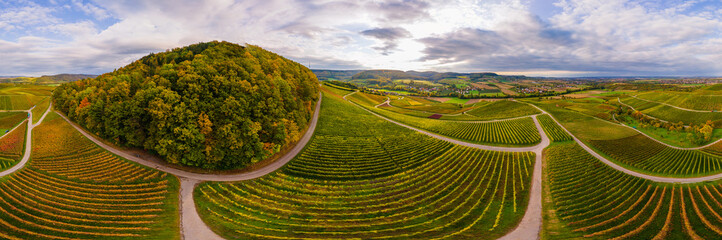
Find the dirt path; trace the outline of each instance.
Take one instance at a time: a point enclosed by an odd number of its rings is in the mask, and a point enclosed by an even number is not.
[[[0,172],[0,178],[6,176],[15,172],[21,169],[26,165],[29,160],[31,153],[32,147],[31,143],[32,139],[32,129],[41,123],[50,111],[52,107],[52,102],[48,108],[42,116],[37,123],[32,123],[33,116],[32,114],[32,110],[34,106],[28,110],[24,111],[28,113],[28,118],[22,122],[12,130],[7,133],[9,133],[21,126],[24,121],[28,121],[26,135],[25,148],[22,159],[18,163],[12,167],[4,171]]]
[[[632,106],[628,104],[622,102],[620,98],[618,96],[618,102],[623,105],[630,108],[635,111],[639,111]],[[648,117],[662,122],[669,123],[669,121],[661,119],[651,116],[647,114],[642,113],[643,115]],[[683,126],[686,127],[690,127],[687,125]],[[640,110],[639,112],[641,112]]]
[[[690,109],[684,108],[669,104],[661,102],[654,101],[640,98],[637,97],[637,95],[633,95],[635,96],[630,96],[639,100],[640,100],[664,105],[681,110],[685,111],[694,112],[710,113],[712,111],[708,110],[700,110]]]
[[[593,150],[579,139],[567,129],[553,116],[549,114],[556,124],[557,124],[572,137],[577,144],[578,144],[589,153],[602,162],[607,165],[613,168],[626,174],[645,179],[657,182],[672,183],[695,183],[715,180],[722,179],[722,173],[718,174],[700,177],[686,178],[678,178],[668,177],[654,176],[641,173],[622,167],[602,156]],[[542,109],[532,104],[526,103],[535,107],[544,113],[548,113]]]
[[[530,199],[525,214],[517,227],[511,232],[499,239],[506,240],[524,240],[539,239],[542,226],[542,172],[543,150],[550,144],[550,140],[541,127],[536,116],[533,117],[534,121],[542,138],[542,142],[532,151],[535,153],[535,161],[530,192]]]
[[[376,116],[390,122],[440,140],[450,142],[456,144],[479,149],[495,151],[512,152],[535,152],[535,160],[530,192],[530,197],[525,214],[519,224],[515,229],[499,239],[510,240],[524,240],[539,239],[542,225],[541,173],[542,167],[542,157],[543,149],[550,145],[550,140],[545,133],[537,119],[537,115],[533,115],[532,118],[541,137],[541,142],[535,146],[527,147],[500,147],[469,143],[438,135],[406,125],[387,118],[373,112],[355,103],[348,101],[356,106]],[[351,94],[347,94],[344,98],[345,100]]]
[[[194,188],[202,181],[179,177],[180,185],[179,195],[181,226],[181,238],[188,240],[196,239],[215,240],[223,239],[209,228],[202,220],[199,215],[195,206],[193,194]]]
[[[248,180],[258,178],[270,173],[282,167],[297,155],[305,146],[310,140],[316,128],[321,108],[322,97],[320,95],[307,131],[293,148],[287,153],[272,163],[254,171],[236,174],[206,174],[189,172],[167,166],[137,157],[130,153],[110,146],[101,141],[88,133],[61,113],[56,112],[84,136],[99,146],[114,154],[145,166],[150,167],[177,176],[181,183],[179,194],[179,199],[181,223],[181,237],[184,239],[223,239],[212,231],[202,220],[199,215],[196,208],[193,196],[194,187],[199,183],[205,181],[212,181],[227,182]]]
[[[156,169],[179,177],[202,181],[218,181],[223,182],[240,181],[254,179],[263,176],[276,170],[283,166],[297,155],[305,146],[311,138],[315,130],[320,110],[321,102],[321,98],[319,98],[314,114],[310,122],[308,129],[299,141],[288,153],[272,163],[264,167],[254,171],[235,174],[214,174],[194,173],[185,171],[167,166],[161,164],[137,157],[128,152],[112,147],[106,144],[88,133],[76,124],[71,121],[65,116],[58,112],[58,114],[62,117],[84,136],[99,146],[117,155],[142,165]]]

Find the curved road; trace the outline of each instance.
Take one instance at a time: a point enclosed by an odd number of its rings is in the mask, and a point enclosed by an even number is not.
[[[701,177],[685,178],[678,178],[668,177],[654,176],[641,173],[622,167],[602,156],[593,150],[579,139],[567,129],[553,116],[542,109],[533,104],[527,103],[535,107],[544,113],[548,114],[555,122],[557,124],[573,138],[575,142],[583,148],[589,153],[598,159],[605,164],[617,170],[633,176],[657,182],[670,183],[694,183],[717,180],[722,178],[722,173],[720,174],[705,176]]]
[[[32,110],[35,106],[27,110],[22,110],[28,113],[28,118],[23,121],[28,121],[26,134],[25,149],[22,159],[17,164],[10,168],[4,171],[0,172],[0,177],[3,177],[13,173],[23,168],[29,160],[31,154],[32,146],[31,148],[32,129],[41,123],[50,111],[52,107],[52,102],[48,108],[42,116],[37,123],[33,124],[32,121],[33,117]],[[22,123],[22,122],[12,130],[13,131],[19,127]]]
[[[496,151],[517,152],[532,152],[545,144],[543,140],[545,136],[546,136],[536,118],[536,114],[531,117],[533,119],[541,137],[542,137],[542,141],[538,144],[533,146],[523,147],[507,147],[491,146],[479,144],[471,143],[454,139],[433,133],[410,126],[390,119],[380,115],[361,106],[353,102],[346,99],[346,97],[354,93],[350,93],[342,97],[347,101],[364,110],[380,118],[395,124],[415,131],[437,139],[453,143],[459,145],[480,149]]]
[[[549,145],[549,140],[539,124],[535,115],[533,119],[542,137],[542,142],[535,146],[523,148],[515,148],[488,146],[464,142],[427,132],[392,120],[375,113],[355,103],[348,101],[358,107],[378,117],[393,123],[432,137],[457,144],[480,149],[497,151],[520,152],[532,151],[536,153],[535,165],[532,180],[532,187],[530,190],[530,197],[529,204],[520,224],[511,232],[501,238],[505,240],[518,239],[538,239],[541,228],[542,221],[541,204],[541,175],[542,153],[543,149]],[[613,168],[626,174],[657,182],[674,183],[694,183],[722,179],[722,174],[692,178],[676,178],[653,176],[630,170],[620,166],[598,154],[581,141],[567,129],[562,125],[552,115],[540,108],[532,104],[526,103],[536,108],[544,114],[548,115],[584,149],[605,164]],[[348,96],[356,92],[344,95],[344,100]]]
[[[201,181],[214,181],[225,182],[249,180],[261,177],[274,171],[283,166],[297,155],[305,146],[311,138],[315,130],[320,110],[321,102],[321,98],[319,98],[307,131],[298,142],[288,153],[272,163],[260,169],[250,172],[234,174],[215,174],[193,173],[171,167],[137,157],[122,150],[117,149],[106,144],[88,133],[61,113],[55,111],[82,134],[96,144],[112,153],[142,165],[184,178]]]
[[[184,239],[223,239],[209,228],[202,220],[198,214],[193,197],[193,191],[196,185],[204,181],[210,181],[227,182],[248,180],[258,178],[270,173],[282,167],[292,159],[302,150],[312,137],[318,121],[322,99],[322,95],[320,95],[308,128],[305,133],[296,145],[287,153],[272,163],[260,169],[254,171],[236,174],[230,174],[226,175],[194,173],[185,171],[140,158],[126,152],[110,146],[99,140],[71,121],[64,115],[56,111],[56,112],[84,136],[99,146],[114,154],[145,166],[150,167],[177,176],[180,181],[179,197],[181,224],[181,237]]]
[[[92,136],[60,114],[68,122],[86,137],[98,145],[113,153],[146,166],[178,176],[181,183],[179,198],[181,207],[181,225],[182,237],[186,239],[223,239],[212,231],[208,227],[200,218],[196,210],[193,195],[193,188],[202,181],[239,181],[257,178],[274,171],[283,166],[302,150],[313,135],[320,112],[321,99],[320,97],[308,129],[302,138],[291,151],[268,166],[252,172],[228,175],[220,175],[192,173],[161,165],[136,157],[107,145]],[[530,199],[525,214],[517,227],[500,239],[538,239],[542,223],[541,208],[541,176],[542,152],[551,142],[541,127],[537,119],[537,114],[532,117],[542,139],[538,145],[521,148],[489,146],[464,142],[424,131],[392,120],[382,116],[351,102],[358,107],[380,118],[429,136],[456,144],[484,150],[514,152],[535,152],[535,161],[530,192]],[[681,183],[690,183],[714,180],[722,178],[722,174],[693,178],[673,178],[652,176],[636,172],[620,166],[598,154],[582,142],[552,116],[542,109],[532,104],[526,103],[541,111],[543,115],[547,114],[581,146],[588,152],[609,166],[630,175],[658,182]],[[52,107],[51,105],[36,124],[29,123],[26,139],[26,146],[23,160],[12,168],[0,173],[1,177],[22,168],[30,157],[31,145],[31,130],[41,123]],[[32,119],[32,112],[28,110],[30,119]]]
[[[380,118],[403,127],[410,129],[437,139],[453,143],[459,145],[485,150],[511,152],[535,152],[535,160],[531,183],[530,197],[525,214],[517,227],[512,231],[508,233],[500,239],[507,240],[524,240],[539,239],[539,235],[542,225],[541,175],[542,167],[542,159],[543,149],[549,145],[550,141],[537,119],[537,115],[533,115],[532,118],[542,139],[540,143],[534,146],[528,147],[503,147],[491,146],[469,143],[427,132],[389,119],[373,112],[345,98],[355,92],[342,96],[345,100],[366,111]]]

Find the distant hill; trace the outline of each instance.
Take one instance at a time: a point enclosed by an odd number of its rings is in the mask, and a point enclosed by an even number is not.
[[[312,72],[316,75],[318,79],[322,81],[335,80],[339,80],[343,81],[350,80],[352,76],[364,70],[334,70],[316,69],[312,69]]]
[[[471,81],[484,78],[495,78],[499,77],[510,78],[527,78],[524,76],[502,76],[495,73],[467,73],[445,72],[426,71],[422,72],[416,71],[384,70],[364,70],[366,71],[361,71],[352,76],[351,79],[383,79],[396,80],[403,79],[422,80],[437,81],[449,78],[456,78],[462,76],[467,76]]]
[[[24,77],[20,76],[6,77],[0,77],[0,83],[18,83],[41,84],[54,84],[70,82],[79,80],[87,78],[92,78],[97,77],[97,75],[79,74],[59,74],[55,75],[46,75],[39,77]]]
[[[424,80],[428,78],[423,76],[412,74],[417,72],[406,72],[398,70],[366,70],[358,73],[354,75],[351,79],[389,79],[393,80],[400,79],[405,79]]]
[[[40,77],[36,79],[36,83],[42,84],[47,83],[62,83],[75,81],[88,78],[94,78],[98,76],[99,75],[77,74],[59,74],[55,75],[45,75]]]
[[[118,145],[142,148],[158,154],[170,163],[212,169],[238,169],[263,160],[279,152],[290,143],[297,142],[307,127],[319,95],[319,82],[313,73],[302,65],[253,45],[242,46],[226,42],[210,42],[196,44],[161,53],[151,54],[115,71],[92,78],[64,84],[56,88],[53,95],[54,107],[66,114],[72,119],[92,132]]]

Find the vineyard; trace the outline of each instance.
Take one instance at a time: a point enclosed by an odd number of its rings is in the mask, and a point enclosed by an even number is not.
[[[405,96],[401,97],[392,98],[391,105],[400,108],[413,111],[425,112],[427,115],[432,114],[444,114],[457,115],[472,109],[476,106],[474,105],[469,105],[446,102],[438,102],[419,97],[414,97]]]
[[[664,103],[688,109],[703,110],[709,111],[713,110],[722,111],[722,95],[705,95],[674,92],[649,92],[640,94],[637,97],[641,99]]]
[[[33,118],[33,122],[37,122],[42,116],[42,114],[48,109],[51,100],[49,96],[38,103],[32,110]]]
[[[621,101],[648,115],[663,120],[675,123],[680,122],[697,125],[703,124],[710,120],[714,122],[716,126],[722,126],[722,112],[694,112],[682,110],[665,105],[646,101],[634,98],[623,98]]]
[[[549,116],[549,115],[546,114],[537,116],[537,118],[544,131],[552,142],[556,142],[571,141],[572,137],[563,129]]]
[[[521,103],[514,101],[496,101],[491,103],[472,110],[466,113],[475,116],[479,118],[479,120],[488,120],[499,119],[512,118],[524,116],[532,115],[540,113],[540,111],[533,107],[527,104]]]
[[[326,83],[325,81],[324,85],[329,87],[325,87],[324,89],[340,96],[343,96],[350,93],[354,92],[355,90],[340,86],[334,85],[330,83]]]
[[[491,122],[458,122],[428,119],[423,119],[387,112],[376,110],[375,112],[392,119],[411,126],[454,138],[471,142],[489,144],[518,145],[534,145],[542,140],[531,117],[511,120]]]
[[[722,210],[722,186],[720,182],[684,185],[680,184],[661,184],[627,175],[603,164],[574,143],[566,143],[552,146],[544,152],[547,166],[545,170],[546,182],[544,209],[544,227],[543,234],[549,239],[587,238],[598,239],[718,239],[722,236],[722,218],[718,215]]]
[[[722,158],[713,156],[697,150],[684,150],[669,148],[650,139],[643,135],[639,134],[634,136],[615,140],[594,140],[590,141],[591,145],[621,163],[651,174],[682,177],[706,175],[722,172]]]
[[[463,122],[428,119],[405,115],[379,108],[367,107],[370,110],[388,118],[411,126],[454,138],[461,140],[477,143],[496,145],[532,145],[540,142],[541,138],[537,129],[531,117],[511,120],[490,122]],[[348,98],[355,102],[357,100]]]
[[[22,158],[23,150],[24,150],[25,138],[27,130],[27,122],[24,123],[11,132],[5,134],[0,140],[0,159],[6,160],[14,162]]]
[[[5,134],[5,130],[9,130],[13,128],[27,118],[27,113],[25,112],[0,112],[0,129],[4,129],[0,134],[0,135]]]
[[[53,113],[39,126],[33,132],[33,144],[31,165],[7,177],[0,180],[0,227],[0,238],[17,239],[135,239],[141,238],[168,239],[178,238],[178,182],[177,178],[161,172],[127,162],[103,150],[74,130],[70,125]]]
[[[41,96],[25,95],[0,95],[0,110],[27,110],[40,101],[45,98]]]
[[[722,141],[718,142],[717,143],[703,149],[701,150],[704,152],[722,157]]]
[[[370,94],[366,94],[358,92],[348,96],[347,99],[362,105],[369,107],[373,107],[386,101],[387,97],[378,95]]]
[[[203,183],[194,192],[199,213],[214,231],[230,239],[308,239],[315,238],[352,239],[468,239],[495,239],[514,227],[524,214],[528,195],[534,158],[534,153],[503,153],[450,145],[382,120],[339,99],[324,96],[322,112],[314,138],[305,151],[284,168],[258,179],[233,183]]]

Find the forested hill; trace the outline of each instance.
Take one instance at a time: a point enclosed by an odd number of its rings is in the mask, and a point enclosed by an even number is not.
[[[311,117],[319,92],[319,82],[313,73],[302,65],[253,45],[242,46],[226,42],[214,42],[196,44],[161,53],[149,55],[115,71],[90,79],[86,79],[61,85],[54,92],[54,106],[72,119],[92,132],[119,145],[145,148],[160,155],[168,162],[211,169],[233,169],[242,168],[271,156],[285,145],[299,140]]]

